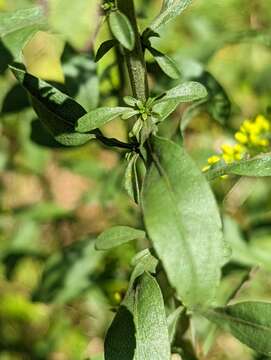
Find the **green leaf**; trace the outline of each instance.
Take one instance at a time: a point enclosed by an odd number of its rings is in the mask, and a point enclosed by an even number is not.
[[[100,46],[97,51],[95,58],[95,62],[97,62],[103,58],[105,54],[106,55],[116,44],[116,41],[111,39],[110,40],[104,41]]]
[[[155,101],[155,104],[157,104],[165,102],[171,100],[178,101],[178,103],[195,101],[206,97],[208,94],[205,87],[201,84],[197,82],[186,82],[184,83],[179,85],[167,91],[163,97],[161,96],[159,99]]]
[[[170,345],[163,299],[159,286],[154,278],[145,272],[138,280],[128,293],[120,307],[117,314],[110,327],[106,336],[105,345],[105,360],[170,360]]]
[[[176,64],[170,57],[151,47],[148,47],[148,49],[151,53],[155,59],[159,66],[166,75],[173,79],[177,79],[180,78],[181,75],[179,69],[178,69]]]
[[[115,226],[103,232],[103,233],[99,235],[95,243],[95,246],[97,250],[107,250],[112,248],[123,244],[134,240],[139,239],[145,238],[145,232],[141,230],[136,229],[126,226]]]
[[[41,7],[33,7],[26,9],[20,9],[16,11],[12,12],[2,13],[0,15],[0,36],[7,49],[11,52],[15,59],[19,58],[22,50],[27,43],[34,35],[38,31],[44,28],[45,22],[45,18]]]
[[[89,112],[80,118],[77,123],[76,130],[81,133],[85,133],[101,127],[107,123],[113,120],[129,110],[131,110],[129,108],[125,107],[102,107],[95,110]]]
[[[158,114],[159,114],[159,118],[160,122],[168,118],[171,113],[175,111],[178,105],[183,102],[187,102],[194,101],[200,99],[197,103],[192,105],[188,109],[192,108],[197,107],[199,103],[207,101],[204,99],[208,95],[206,90],[204,86],[199,83],[195,82],[187,82],[177,86],[166,92],[164,96],[160,96],[155,102],[153,107],[153,111]],[[183,122],[181,122],[182,127]]]
[[[271,344],[270,340],[271,336],[271,303],[261,302],[243,302],[228,306],[211,309],[202,312],[202,315],[219,326],[226,331],[229,332],[240,341],[256,351],[266,355],[271,355]]]
[[[35,301],[50,303],[64,304],[76,298],[82,294],[93,285],[93,281],[91,280],[91,276],[96,270],[99,265],[104,253],[96,251],[94,247],[94,242],[91,238],[85,240],[79,241],[50,256],[46,264],[39,284],[33,295]]]
[[[159,121],[161,122],[168,118],[170,115],[171,114],[175,111],[179,104],[179,101],[177,100],[168,100],[154,105],[153,107],[153,111],[159,115]]]
[[[130,160],[129,161],[127,167],[125,171],[124,182],[124,187],[131,199],[137,203],[138,203],[139,199],[140,187],[138,175],[137,170],[137,162],[139,158],[139,154],[134,154]]]
[[[192,0],[165,0],[163,3],[161,11],[159,15],[154,20],[150,26],[151,31],[156,31],[163,25],[165,25],[179,15],[191,4]]]
[[[77,120],[85,114],[85,110],[78,103],[68,96],[55,88],[48,83],[28,73],[23,70],[13,66],[9,67],[19,82],[28,92],[30,96],[34,110],[35,110],[40,120],[57,141],[66,146],[75,146],[84,144],[91,139],[95,138],[95,134],[81,134],[75,132],[74,127]]]
[[[222,236],[220,215],[213,194],[206,180],[184,149],[173,142],[164,138],[154,137],[153,148],[154,163],[147,173],[143,189],[142,202],[144,219],[147,231],[158,256],[162,261],[171,284],[176,290],[178,295],[185,305],[192,307],[196,305],[210,303],[214,299],[220,279],[221,267],[224,262],[225,250]]]
[[[110,28],[114,36],[120,43],[123,46],[127,49],[131,51],[132,51],[135,45],[135,35],[131,24],[127,16],[118,10],[114,11],[112,11],[109,15],[109,22]]]
[[[227,174],[243,176],[254,177],[267,177],[271,176],[271,156],[270,152],[265,154],[262,154],[253,158],[246,160],[237,161],[230,164],[219,164],[215,167],[206,172],[206,176],[208,180],[212,180],[216,178]]]

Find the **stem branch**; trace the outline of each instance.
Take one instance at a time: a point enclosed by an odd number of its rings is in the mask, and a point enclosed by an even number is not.
[[[125,56],[132,89],[133,95],[135,97],[143,102],[146,101],[149,95],[146,66],[144,55],[141,44],[140,36],[137,24],[136,16],[135,11],[134,0],[117,0],[117,4],[120,11],[126,15],[129,19],[133,28],[135,35],[135,48],[131,51],[125,50]]]

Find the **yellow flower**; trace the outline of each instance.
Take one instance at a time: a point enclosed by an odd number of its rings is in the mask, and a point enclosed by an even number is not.
[[[235,135],[235,139],[242,144],[247,144],[248,142],[248,136],[244,133],[240,131],[238,131]]]
[[[271,125],[270,127],[270,123],[263,115],[259,115],[257,116],[255,121],[258,126],[263,130],[266,131],[270,131]]]
[[[215,155],[214,155],[208,158],[208,164],[211,165],[212,165],[220,161],[221,159],[219,156]]]
[[[234,149],[232,145],[227,144],[223,144],[221,147],[222,150],[224,154],[228,155],[229,156],[235,155],[234,154]]]

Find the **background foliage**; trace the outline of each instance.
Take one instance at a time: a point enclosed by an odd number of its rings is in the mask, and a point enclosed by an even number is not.
[[[126,163],[122,151],[112,151],[93,143],[74,149],[62,147],[48,136],[37,120],[24,91],[17,83],[7,66],[16,54],[16,43],[24,36],[22,30],[15,39],[10,39],[8,34],[1,37],[0,48],[0,311],[0,359],[48,359],[53,360],[102,359],[104,334],[128,284],[132,260],[135,254],[146,246],[145,239],[125,244],[108,252],[97,252],[94,248],[94,238],[109,226],[124,224],[140,228],[141,222],[140,215],[124,191],[123,176]],[[178,109],[162,131],[166,137],[174,133],[181,115],[185,114],[188,123],[185,139],[187,149],[201,168],[205,165],[208,157],[218,151],[222,143],[231,142],[242,121],[262,113],[268,116],[270,104],[271,52],[271,4],[264,0],[195,0],[182,17],[163,29],[163,37],[152,41],[154,47],[169,54],[176,62],[183,79],[201,79],[216,99],[193,111],[194,116],[191,122],[189,113],[184,106]],[[98,33],[97,1],[92,0],[51,0],[39,2],[45,9],[49,26],[44,24],[23,50],[23,60],[29,72],[52,83],[72,96],[89,111],[97,106],[124,105],[117,104],[116,95],[126,91],[118,77],[118,69],[125,77],[125,70],[115,65],[115,54],[113,50],[96,65],[94,61],[94,52],[100,43],[108,38],[108,29],[104,24]],[[233,247],[233,261],[225,267],[221,291],[221,301],[230,294],[231,288],[244,277],[249,279],[235,297],[239,300],[270,300],[271,196],[270,178],[217,179],[212,184],[220,205],[226,212],[225,224],[226,234]],[[214,344],[207,323],[194,319],[202,325],[197,341],[198,351],[203,360],[205,349],[210,349],[207,359],[262,359],[229,335],[218,331]],[[148,65],[152,90],[157,94],[175,85],[175,81],[165,76],[149,53]],[[136,3],[142,29],[160,9],[160,1],[138,0]],[[116,119],[103,129],[106,135],[125,141],[128,137],[124,121]],[[28,0],[0,0],[0,14],[33,5],[38,2]],[[192,353],[186,359],[196,359]]]

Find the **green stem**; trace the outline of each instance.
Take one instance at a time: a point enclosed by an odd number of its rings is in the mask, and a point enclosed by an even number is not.
[[[135,11],[134,0],[117,0],[118,9],[126,15],[129,19],[133,28],[135,35],[135,47],[133,51],[129,51],[125,50],[125,56],[132,89],[133,93],[133,96],[142,101],[145,102],[149,96],[149,92],[147,76],[146,65],[142,48],[141,43],[137,22]]]

